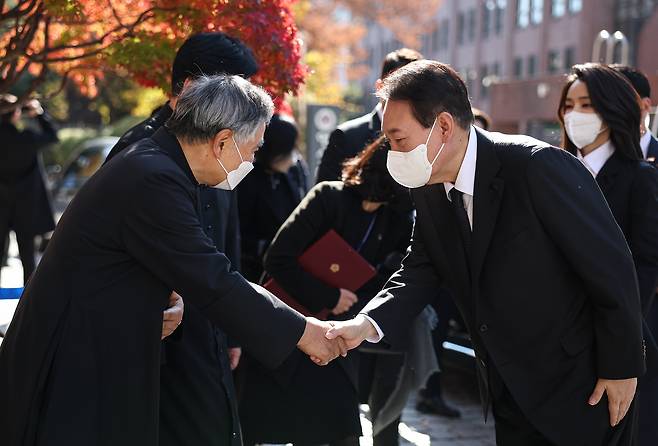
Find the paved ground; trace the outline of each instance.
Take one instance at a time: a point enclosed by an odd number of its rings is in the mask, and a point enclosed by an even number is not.
[[[493,423],[484,424],[476,384],[474,378],[470,376],[448,371],[444,379],[444,390],[446,399],[462,411],[462,418],[457,420],[449,420],[434,416],[423,415],[415,410],[415,400],[410,400],[404,411],[399,429],[402,439],[401,445],[434,446],[494,446]],[[9,266],[2,269],[0,276],[0,287],[17,287],[22,285],[22,269],[17,254],[17,249],[12,237],[12,243],[10,247]],[[0,325],[9,321],[15,307],[16,301],[0,300]],[[366,417],[362,416],[363,431],[365,435],[362,439],[361,446],[369,446],[373,444],[370,435],[370,424]],[[368,406],[364,406],[362,413],[366,413]]]

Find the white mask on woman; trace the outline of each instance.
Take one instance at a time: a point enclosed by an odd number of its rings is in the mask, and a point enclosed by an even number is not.
[[[226,179],[213,187],[218,189],[229,190],[234,190],[238,185],[254,168],[253,163],[244,160],[241,154],[238,146],[232,135],[231,137],[240,157],[241,163],[238,168],[229,172],[224,166],[221,161],[217,159],[218,162],[227,175]]]
[[[418,145],[416,148],[408,152],[400,152],[389,150],[387,158],[387,168],[394,180],[403,186],[409,188],[417,188],[426,185],[430,179],[433,165],[443,150],[445,143],[443,143],[433,161],[430,164],[427,154],[427,147],[436,123],[436,117],[427,139],[426,143]]]
[[[595,113],[586,113],[575,111],[570,111],[564,115],[564,124],[567,135],[577,148],[580,149],[594,142],[597,137],[603,130],[603,123],[600,117]]]

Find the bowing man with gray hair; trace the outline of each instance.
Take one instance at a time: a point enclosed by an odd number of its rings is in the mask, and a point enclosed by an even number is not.
[[[62,217],[43,258],[23,294],[0,351],[0,429],[3,446],[62,445],[129,445],[154,446],[158,444],[160,347],[162,313],[173,290],[178,293],[191,305],[200,309],[211,322],[221,326],[253,356],[270,368],[278,365],[297,347],[323,364],[345,352],[344,345],[327,340],[324,335],[330,326],[311,318],[307,319],[231,270],[229,260],[218,251],[203,230],[198,217],[198,184],[235,186],[251,170],[251,163],[273,111],[273,103],[263,90],[236,76],[203,76],[189,83],[181,94],[175,111],[165,126],[104,165],[79,192]]]

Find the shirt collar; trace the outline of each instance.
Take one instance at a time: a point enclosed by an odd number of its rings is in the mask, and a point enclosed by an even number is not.
[[[375,107],[375,109],[374,109],[376,113],[379,118],[380,122],[383,121],[383,107],[380,101]]]
[[[582,156],[580,150],[577,151],[577,156],[592,174],[592,175],[596,177],[610,157],[615,153],[615,149],[610,140],[609,140],[585,156]]]
[[[168,130],[165,125],[157,130],[150,138],[157,144],[160,149],[169,154],[174,161],[183,171],[194,185],[199,185],[193,173],[177,138]]]
[[[648,156],[648,151],[652,136],[650,131],[648,129],[642,136],[640,140],[640,145],[643,153],[643,157],[646,159]]]
[[[460,167],[456,180],[454,184],[448,182],[443,183],[449,199],[449,192],[454,188],[466,195],[474,196],[474,190],[475,178],[477,159],[477,134],[474,127],[472,125],[470,128],[468,143],[464,158]]]

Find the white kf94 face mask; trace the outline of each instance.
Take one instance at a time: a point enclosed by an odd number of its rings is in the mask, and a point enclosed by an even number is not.
[[[603,124],[601,118],[595,113],[586,113],[575,111],[570,111],[564,115],[564,120],[565,130],[569,138],[579,150],[592,143],[603,130]]]
[[[427,139],[426,143],[418,145],[416,148],[408,152],[401,152],[389,150],[387,157],[387,168],[393,179],[401,185],[408,188],[417,188],[426,185],[430,179],[433,165],[443,150],[445,143],[442,144],[437,154],[431,163],[428,159],[427,148],[430,139],[436,124],[437,118],[435,119]]]
[[[241,164],[234,170],[229,172],[224,166],[221,161],[217,159],[218,163],[227,174],[227,177],[224,181],[212,187],[219,189],[226,190],[234,190],[238,185],[254,168],[253,163],[244,160],[241,154],[238,146],[232,135],[231,137],[235,145],[235,149],[237,150],[241,160]]]

